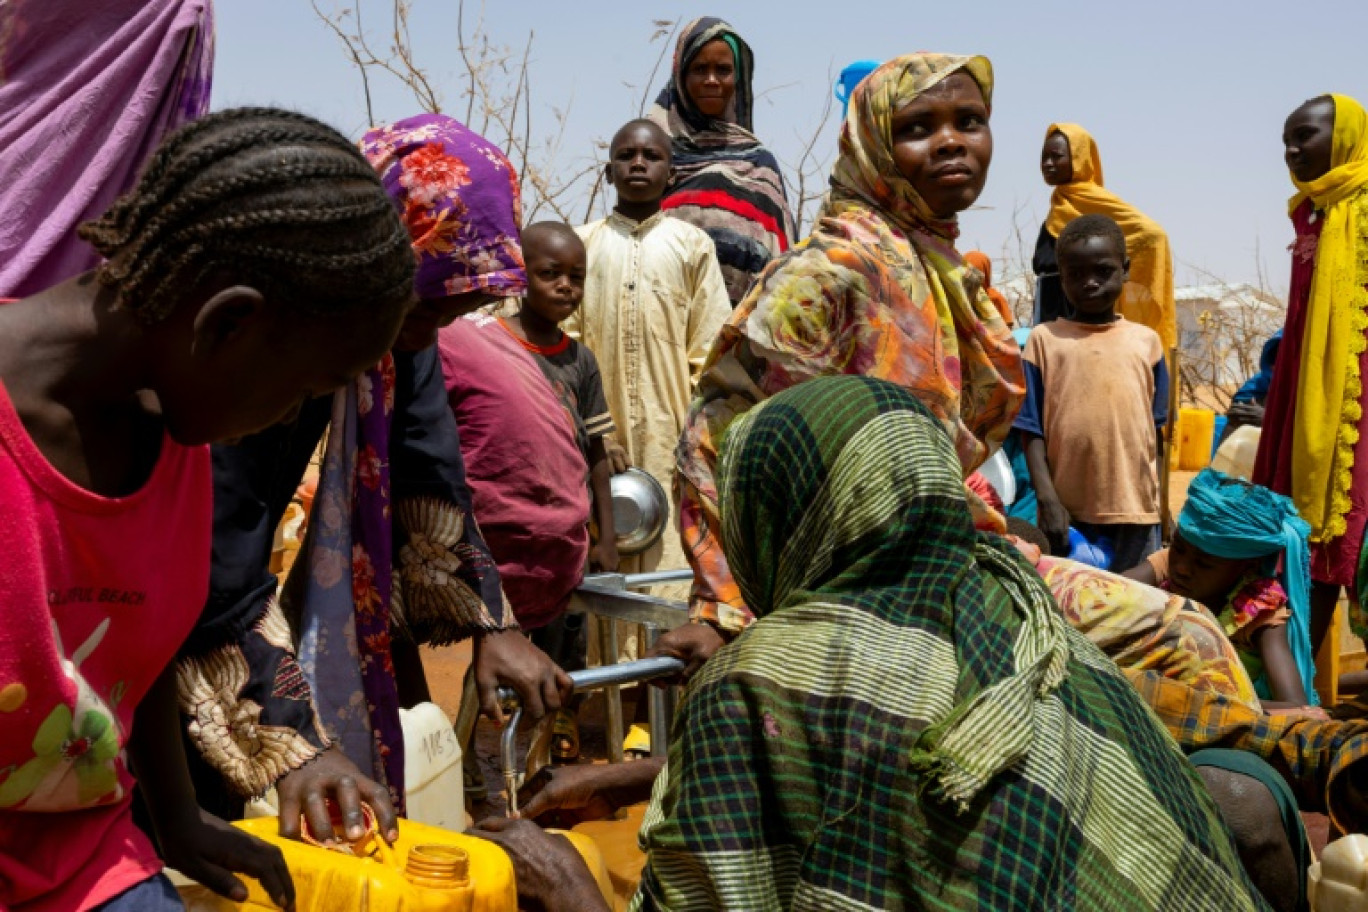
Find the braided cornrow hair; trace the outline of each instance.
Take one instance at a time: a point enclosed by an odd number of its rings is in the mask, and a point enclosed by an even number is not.
[[[217,112],[190,124],[168,137],[149,161],[136,188],[115,202],[101,218],[81,225],[77,232],[108,260],[96,272],[100,282],[116,291],[116,306],[125,308],[146,326],[168,317],[183,294],[212,274],[255,287],[270,301],[317,317],[340,313],[355,307],[390,308],[411,300],[415,261],[410,238],[374,170],[351,142],[329,126],[299,113],[269,108],[238,108]]]

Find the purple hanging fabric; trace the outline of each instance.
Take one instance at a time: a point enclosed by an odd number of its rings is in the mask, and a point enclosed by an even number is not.
[[[390,646],[390,616],[393,594],[393,531],[389,443],[395,408],[396,373],[392,354],[335,395],[333,416],[313,513],[309,550],[299,558],[307,569],[302,600],[299,660],[329,735],[359,768],[389,788],[397,811],[404,811],[404,753],[397,686]]]
[[[212,0],[5,0],[0,3],[0,213],[0,298],[28,295],[96,266],[98,255],[74,235],[79,222],[101,215],[115,198],[132,187],[146,158],[170,131],[208,110],[213,56]]]
[[[358,379],[358,429],[354,468],[352,524],[352,592],[362,681],[377,751],[397,811],[405,808],[404,745],[399,713],[400,705],[391,648],[390,616],[394,581],[393,540],[389,443],[395,404],[395,369],[392,355],[386,355],[382,362]]]

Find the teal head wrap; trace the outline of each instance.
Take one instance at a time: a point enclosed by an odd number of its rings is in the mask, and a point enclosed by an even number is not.
[[[1233,560],[1266,558],[1268,576],[1277,572],[1277,556],[1282,555],[1282,571],[1278,578],[1288,595],[1291,612],[1287,637],[1311,705],[1318,703],[1313,685],[1315,670],[1310,641],[1310,620],[1309,525],[1299,516],[1292,499],[1209,468],[1194,477],[1177,524],[1177,532],[1194,547],[1213,556]]]
[[[733,56],[734,66],[739,68],[741,64],[742,55],[735,36],[730,33],[723,33],[722,40],[728,45],[732,52]]]

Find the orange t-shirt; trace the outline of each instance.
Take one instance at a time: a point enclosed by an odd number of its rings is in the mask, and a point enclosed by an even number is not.
[[[1149,327],[1120,318],[1100,326],[1060,318],[1033,328],[1023,355],[1028,395],[1014,427],[1044,439],[1051,476],[1061,503],[1074,519],[1095,524],[1152,524],[1160,521],[1156,430],[1167,422],[1168,376],[1160,337]]]

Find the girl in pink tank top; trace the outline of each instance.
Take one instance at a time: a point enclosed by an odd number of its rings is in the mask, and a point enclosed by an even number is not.
[[[151,841],[134,824],[129,806],[136,776],[167,864],[239,901],[247,894],[232,870],[258,878],[282,906],[293,903],[293,888],[278,852],[198,809],[186,770],[171,660],[206,604],[213,499],[208,443],[247,435],[285,418],[307,398],[336,389],[379,360],[392,345],[411,306],[414,265],[409,238],[373,169],[344,136],[309,117],[269,108],[218,111],[172,134],[152,157],[135,189],[79,232],[107,261],[96,270],[0,308],[0,593],[0,910],[163,909],[178,906]]]

